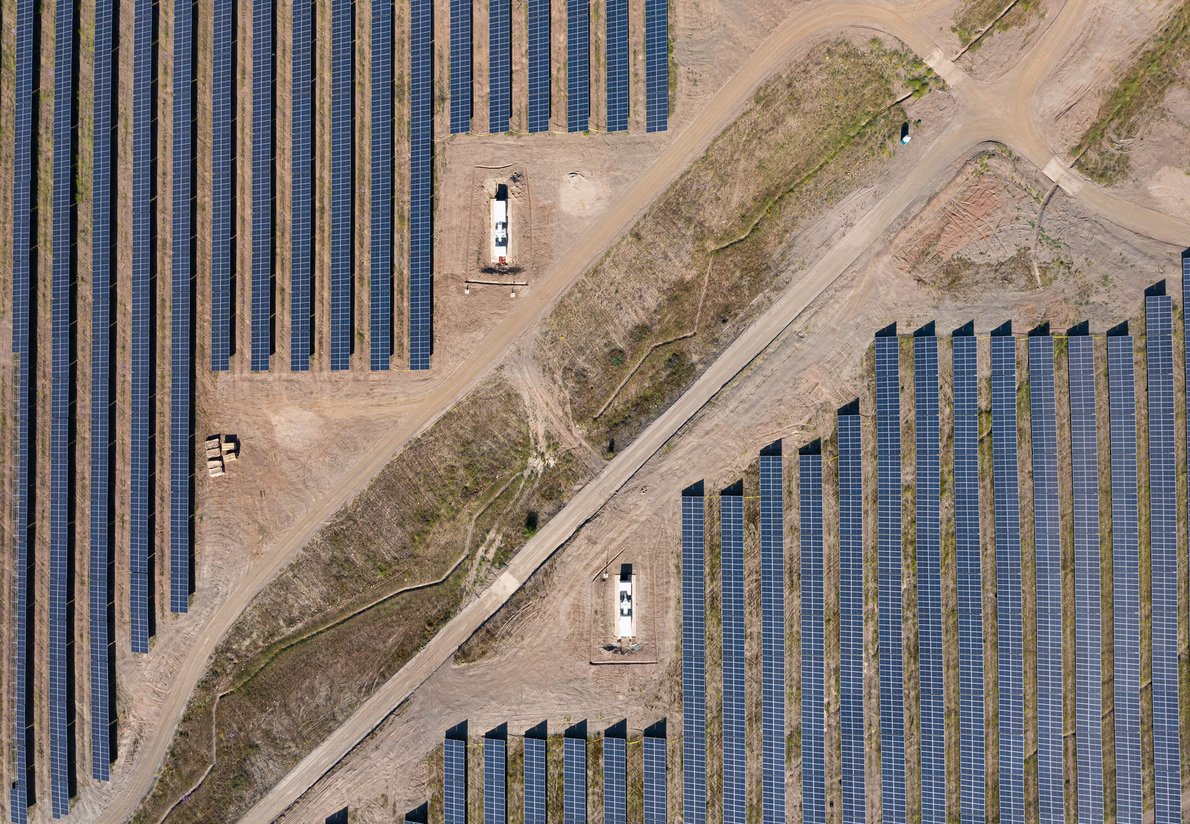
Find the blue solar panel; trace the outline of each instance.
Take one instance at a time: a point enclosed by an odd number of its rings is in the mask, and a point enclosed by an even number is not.
[[[826,824],[826,804],[824,728],[825,720],[824,687],[825,680],[824,659],[822,484],[822,459],[819,453],[802,453],[799,458],[799,500],[801,587],[800,594],[801,616],[801,679],[802,713],[801,717],[803,821],[807,824]]]
[[[15,773],[10,789],[10,816],[18,824],[26,823],[29,801],[34,795],[34,717],[34,646],[31,638],[34,626],[33,600],[29,594],[35,573],[34,554],[31,545],[33,537],[29,516],[29,505],[34,493],[30,464],[32,457],[32,429],[29,418],[32,410],[30,378],[31,367],[29,331],[28,292],[14,283],[14,302],[19,306],[14,324],[14,335],[20,343],[19,360],[19,385],[18,486],[16,506],[16,567],[14,632],[12,644],[13,666],[11,677],[13,685],[13,749],[15,753]],[[18,54],[33,26],[32,14],[25,18],[18,10]],[[24,283],[29,283],[28,249],[14,251],[14,258],[25,260]],[[30,129],[18,134],[17,143],[27,148]],[[18,150],[27,164],[29,152]],[[22,184],[23,175],[17,174],[17,187]],[[27,104],[18,106],[18,111],[31,109]],[[28,223],[27,209],[23,222]],[[24,201],[27,206],[29,199],[26,195]]]
[[[784,488],[781,444],[780,440],[762,450],[760,457],[761,653],[762,803],[762,821],[768,824],[784,821],[786,813],[785,790],[786,734],[785,711],[785,632]]]
[[[667,738],[645,734],[643,746],[643,770],[644,786],[643,790],[644,824],[667,824]]]
[[[585,736],[569,732],[564,737],[564,767],[563,820],[564,824],[587,824],[587,744]]]
[[[450,130],[452,134],[465,133],[469,131],[472,112],[472,0],[450,0]]]
[[[972,335],[956,335],[952,340],[953,353],[955,526],[958,605],[960,706],[960,820],[965,824],[984,822],[985,798],[985,766],[983,632],[980,520],[978,375],[977,370],[977,341]]]
[[[546,757],[547,741],[545,737],[537,737],[526,734],[524,741],[523,774],[524,824],[546,824],[547,817],[546,798]]]
[[[490,0],[489,5],[489,132],[500,133],[508,131],[511,112],[511,0]]]
[[[192,404],[193,272],[192,266],[193,232],[192,205],[194,4],[192,0],[175,0],[173,43],[173,101],[172,208],[170,482],[170,612],[183,613],[188,611],[189,597],[194,587],[191,574],[192,554],[192,464],[193,442]]]
[[[919,641],[919,697],[920,701],[922,824],[944,824],[946,817],[946,778],[941,585],[940,528],[940,433],[937,338],[925,335],[914,337],[916,480],[916,544]]]
[[[589,125],[590,101],[589,97],[590,87],[589,67],[590,59],[590,35],[589,30],[590,0],[567,0],[567,130],[572,133],[586,131]]]
[[[393,81],[392,58],[392,1],[386,0],[372,5],[372,83],[371,157],[370,316],[370,366],[372,370],[389,370],[392,352],[392,169],[392,104]]]
[[[1024,711],[1021,555],[1017,413],[1016,340],[1011,334],[993,336],[991,343],[992,369],[992,422],[997,598],[1000,817],[1005,824],[1024,822]]]
[[[1060,824],[1064,822],[1063,703],[1063,662],[1061,568],[1061,527],[1059,501],[1058,461],[1055,402],[1053,339],[1047,336],[1031,336],[1029,341],[1030,404],[1037,615],[1037,718],[1038,807],[1040,824]]]
[[[877,421],[878,483],[879,638],[883,640],[879,645],[882,799],[885,821],[901,824],[905,821],[905,768],[903,690],[901,565],[902,561],[900,404],[899,365],[899,339],[894,335],[876,337],[875,344]]]
[[[155,302],[152,211],[154,154],[152,140],[155,111],[153,81],[155,49],[152,0],[136,0],[134,27],[132,226],[131,339],[132,348],[130,437],[130,515],[129,519],[131,648],[135,652],[147,652],[153,624],[154,517],[150,459],[153,449],[154,416],[151,401],[155,388],[155,344],[153,338],[152,306]]]
[[[466,824],[467,804],[467,739],[447,737],[444,741],[443,762],[443,776],[444,780],[443,799],[444,818],[445,824]]]
[[[113,0],[96,0],[95,29],[92,167],[91,358],[89,562],[89,627],[92,778],[109,781],[115,718],[114,647],[115,628],[113,580],[114,567],[115,475],[113,470],[115,397],[113,364],[115,345],[111,298],[113,281],[112,252],[115,237],[111,216],[114,203],[113,168],[113,102],[114,98],[113,49],[114,24]]]
[[[630,104],[629,73],[628,0],[607,0],[606,15],[606,58],[607,130],[611,132],[627,130]]]
[[[744,501],[741,487],[737,485],[724,492],[720,498],[722,651],[723,703],[723,821],[743,821],[746,813],[746,730],[744,544]]]
[[[331,142],[331,225],[330,248],[330,366],[333,371],[350,369],[352,345],[353,243],[353,188],[354,158],[353,135],[354,110],[353,83],[354,41],[352,0],[335,0],[332,4],[332,81]]]
[[[551,93],[550,78],[551,45],[550,0],[528,0],[528,132],[547,132],[550,126]]]
[[[1100,611],[1100,549],[1098,495],[1099,491],[1096,422],[1096,391],[1093,341],[1088,335],[1069,337],[1068,347],[1073,489],[1076,671],[1076,731],[1078,806],[1080,820],[1103,821],[1101,616]]]
[[[1170,824],[1181,820],[1178,642],[1178,609],[1176,461],[1174,430],[1174,402],[1171,305],[1168,297],[1153,296],[1146,299],[1149,472],[1151,539],[1152,678],[1155,824]]]
[[[1114,718],[1116,786],[1116,816],[1118,824],[1140,824],[1142,806],[1140,672],[1140,621],[1136,409],[1133,344],[1131,335],[1108,336],[1109,400],[1110,404],[1113,577]]]
[[[414,370],[429,370],[432,344],[432,191],[433,183],[432,160],[432,67],[433,63],[432,36],[432,0],[412,0],[410,31],[411,82],[410,87],[410,148],[411,154],[409,224],[410,239],[409,288],[409,333],[410,367]],[[454,82],[453,66],[454,54],[452,49],[452,87]],[[468,49],[468,74],[470,53]]]
[[[32,526],[29,515],[35,480],[29,468],[33,460],[32,391],[33,364],[30,354],[33,344],[34,327],[30,320],[31,284],[32,155],[34,95],[33,68],[37,52],[35,0],[16,0],[15,89],[15,128],[13,154],[13,351],[18,363],[18,474],[15,505],[15,573],[11,676],[14,767],[10,789],[10,817],[18,824],[26,823],[29,800],[35,796],[34,775],[34,644],[30,641],[34,625],[33,604],[29,591],[35,574]]]
[[[51,794],[52,815],[57,818],[68,814],[73,756],[70,742],[73,732],[70,720],[74,689],[70,659],[73,652],[73,630],[71,618],[73,537],[71,533],[74,453],[72,431],[74,381],[74,349],[72,331],[74,277],[72,248],[74,236],[73,218],[74,186],[72,126],[74,95],[74,3],[61,0],[55,4],[55,27],[52,206],[52,372],[50,454],[49,546],[49,711]]]
[[[313,328],[312,304],[313,274],[312,263],[313,247],[312,221],[313,133],[313,4],[313,0],[296,0],[293,7],[292,86],[291,219],[291,320],[290,367],[293,372],[309,370]]]
[[[669,55],[668,0],[645,0],[646,115],[646,128],[648,132],[666,131],[668,127],[669,101]]]
[[[604,783],[603,787],[604,807],[604,824],[627,824],[627,743],[625,738],[609,734],[604,737],[603,762]]]
[[[861,446],[861,427],[859,415],[840,412],[837,419],[838,444],[839,546],[839,631],[840,635],[839,706],[841,755],[842,821],[864,824],[866,816],[866,806],[863,687],[864,660],[863,641],[863,472]]]
[[[701,482],[684,490],[682,496],[682,610],[683,700],[683,820],[692,824],[704,824],[706,819],[705,622],[705,554],[704,531],[705,504]]]
[[[232,171],[232,119],[235,108],[235,80],[233,76],[234,20],[234,0],[214,0],[213,11],[212,85],[211,98],[212,125],[211,164],[211,369],[215,371],[229,370],[232,342],[230,336],[232,307],[231,296],[231,271],[235,247],[232,228],[232,201],[235,182]],[[298,12],[295,6],[295,25]]]
[[[272,333],[273,313],[273,166],[273,19],[274,9],[272,0],[253,0],[252,137],[252,282],[251,305],[251,370],[265,371],[269,370],[273,343]]]
[[[507,818],[507,741],[501,737],[486,736],[484,740],[484,824],[504,824]]]

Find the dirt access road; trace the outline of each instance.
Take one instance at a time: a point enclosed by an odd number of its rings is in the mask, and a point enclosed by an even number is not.
[[[722,89],[674,144],[572,253],[565,257],[576,274],[588,266],[743,107],[755,89],[806,41],[835,28],[871,28],[898,38],[919,53],[948,83],[959,104],[960,114],[917,166],[736,340],[693,386],[523,548],[500,579],[456,616],[415,658],[377,691],[351,718],[292,771],[243,818],[248,822],[273,821],[374,729],[431,674],[450,659],[458,647],[526,581],[532,573],[638,471],[651,456],[762,351],[909,208],[929,195],[954,164],[987,142],[1003,143],[1041,169],[1057,186],[1112,223],[1168,243],[1181,244],[1190,239],[1190,224],[1120,199],[1078,177],[1045,143],[1030,110],[1036,91],[1077,40],[1079,29],[1094,17],[1086,13],[1091,0],[1068,1],[1016,68],[994,82],[982,83],[960,71],[911,21],[938,3],[925,3],[903,8],[871,3],[828,2],[807,9],[776,31]],[[559,291],[552,292],[530,320],[506,334],[505,346],[533,324]],[[474,370],[475,378],[489,370],[495,358]],[[445,385],[424,400],[430,403],[448,389]],[[440,412],[427,410],[427,423]]]

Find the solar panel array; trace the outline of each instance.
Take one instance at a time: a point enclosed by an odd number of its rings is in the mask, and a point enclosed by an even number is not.
[[[508,132],[511,113],[511,0],[490,0],[489,5],[489,131],[494,133]]]
[[[803,821],[807,824],[826,824],[825,750],[824,739],[825,714],[824,693],[825,676],[824,643],[822,485],[822,456],[816,453],[806,453],[799,456],[799,490],[801,590],[800,595],[801,621],[801,679],[802,713],[801,720]]]
[[[309,370],[312,348],[313,233],[312,226],[313,198],[313,98],[314,90],[313,67],[313,0],[295,0],[293,5],[292,82],[291,210],[290,367],[293,372]],[[232,0],[216,0],[229,5]]]
[[[842,820],[861,824],[865,821],[866,809],[863,685],[864,660],[863,649],[863,474],[861,444],[861,427],[859,415],[840,413],[837,419],[838,448],[839,568],[839,626],[840,642],[839,703],[841,758]]]
[[[706,818],[705,625],[705,551],[704,528],[705,506],[702,487],[700,483],[685,490],[682,495],[682,599],[683,711],[683,819],[691,824],[704,824]]]
[[[507,741],[503,738],[487,735],[484,740],[484,824],[504,824],[507,818]]]
[[[646,113],[646,132],[666,131],[668,127],[669,101],[669,55],[668,0],[645,0]]]
[[[523,774],[524,824],[546,824],[547,817],[546,798],[546,776],[547,762],[546,758],[547,742],[546,738],[527,735],[524,739]]]
[[[113,469],[114,445],[114,330],[111,306],[113,268],[111,251],[115,237],[111,219],[113,203],[113,102],[114,98],[113,49],[114,24],[113,0],[97,0],[95,11],[92,159],[91,358],[89,560],[89,630],[92,778],[109,781],[115,713],[114,651],[115,625],[112,579],[114,568],[115,478]]]
[[[667,738],[645,734],[643,743],[644,781],[643,796],[644,824],[667,824]]]
[[[1151,532],[1152,683],[1155,824],[1170,824],[1181,821],[1178,643],[1177,637],[1178,609],[1176,461],[1174,433],[1174,401],[1171,306],[1168,296],[1149,296],[1146,300],[1149,472],[1149,493]]]
[[[54,818],[69,813],[72,725],[69,720],[74,690],[70,658],[73,653],[73,628],[68,612],[72,598],[71,564],[74,548],[71,534],[74,456],[72,430],[74,378],[72,326],[74,277],[72,248],[74,236],[73,213],[74,178],[72,129],[74,94],[74,2],[67,0],[55,3],[52,213],[52,324],[49,536],[49,708],[51,803]]]
[[[15,27],[15,130],[13,142],[13,352],[18,362],[18,474],[15,507],[15,545],[14,628],[12,645],[13,723],[13,743],[15,770],[10,788],[10,812],[13,822],[26,822],[29,799],[34,793],[33,683],[34,675],[32,634],[34,621],[29,590],[35,571],[29,508],[34,492],[30,465],[33,458],[31,359],[33,327],[30,316],[31,284],[30,262],[32,209],[33,75],[36,47],[35,0],[17,0]]]
[[[1100,549],[1098,495],[1099,491],[1096,422],[1096,383],[1093,340],[1088,335],[1069,337],[1068,349],[1073,488],[1076,672],[1076,734],[1078,806],[1080,820],[1103,821],[1102,703],[1100,585]]]
[[[172,193],[171,350],[170,475],[170,610],[175,613],[186,613],[194,585],[191,574],[192,554],[192,516],[193,393],[192,370],[193,307],[192,300],[194,277],[192,266],[193,236],[192,196],[194,53],[193,27],[194,7],[192,0],[175,0],[174,24]]]
[[[548,131],[550,126],[551,92],[550,77],[551,45],[550,0],[528,0],[528,131],[532,133]]]
[[[444,787],[443,794],[444,824],[465,824],[467,811],[467,742],[465,738],[446,737],[444,741],[443,770]]]
[[[233,70],[234,18],[234,0],[213,0],[212,86],[211,111],[212,123],[211,166],[211,370],[226,371],[230,368],[231,284],[231,270],[234,251],[232,228],[232,202],[234,182],[232,175],[232,118],[235,107]],[[295,61],[299,46],[296,36],[298,10],[295,6]],[[295,123],[297,117],[295,85]]]
[[[784,489],[781,445],[780,440],[761,451],[760,462],[761,662],[762,794],[762,821],[768,824],[784,821],[786,813],[785,792],[786,730],[785,713],[785,629]]]
[[[252,137],[252,281],[251,308],[251,371],[267,371],[270,367],[272,340],[273,295],[272,290],[273,264],[273,131],[273,0],[253,0]]]
[[[985,805],[984,693],[982,587],[980,552],[979,420],[978,397],[977,342],[973,336],[956,335],[952,340],[954,395],[954,471],[959,643],[960,720],[960,820],[965,824],[984,821]]]
[[[744,547],[744,501],[741,487],[735,486],[720,496],[722,656],[723,700],[723,820],[728,821],[743,821],[746,811],[746,729]]]
[[[410,38],[411,79],[410,88],[410,140],[411,162],[410,169],[409,242],[409,345],[411,370],[430,369],[431,339],[432,224],[432,94],[433,39],[432,32],[432,0],[412,0],[411,9]],[[455,51],[452,47],[452,120],[454,101],[453,92]],[[457,0],[452,0],[452,43],[455,17],[454,10]],[[469,74],[469,49],[467,65]]]
[[[920,707],[922,824],[944,824],[946,817],[946,779],[941,584],[940,528],[940,434],[937,338],[923,335],[914,338],[916,479],[916,545],[919,646],[919,695]]]
[[[572,133],[586,131],[589,125],[590,101],[589,97],[590,87],[590,35],[589,30],[590,0],[567,0],[567,130]]]
[[[153,516],[150,484],[153,412],[150,402],[155,386],[151,307],[154,303],[152,247],[154,232],[152,221],[153,119],[155,115],[153,95],[153,67],[155,52],[152,0],[135,0],[134,39],[132,217],[131,341],[132,353],[130,429],[130,595],[131,647],[134,652],[148,652],[153,614]]]
[[[1032,457],[1037,635],[1037,744],[1039,821],[1043,824],[1063,824],[1064,818],[1063,716],[1063,665],[1060,516],[1054,374],[1054,345],[1050,336],[1032,336],[1028,339],[1030,388],[1030,417]]]
[[[354,41],[352,0],[332,0],[331,210],[330,259],[330,369],[345,370],[350,368],[352,341],[353,220],[354,150],[353,144],[354,100]]]
[[[1114,335],[1107,338],[1109,384],[1111,463],[1113,569],[1114,729],[1116,785],[1116,819],[1121,824],[1140,824],[1142,809],[1140,671],[1140,620],[1136,411],[1133,342],[1130,335]]]
[[[569,733],[564,736],[563,771],[564,775],[563,810],[563,824],[587,824],[587,757],[586,738],[577,734]]]
[[[606,63],[607,127],[608,132],[627,130],[630,104],[629,73],[628,0],[607,0],[606,11]]]
[[[393,213],[393,63],[392,0],[376,0],[372,7],[372,86],[370,220],[370,368],[375,371],[389,370],[391,363],[392,345]]]
[[[879,644],[882,803],[886,822],[901,824],[905,821],[905,790],[902,635],[901,570],[902,557],[900,405],[899,364],[899,339],[895,336],[880,336],[875,339],[878,476],[879,637],[890,642]]]
[[[1022,595],[1017,407],[1016,338],[1008,334],[993,336],[991,342],[992,393],[993,487],[994,495],[997,597],[1000,817],[1005,824],[1024,822],[1024,712]]]
[[[627,743],[625,738],[612,735],[605,735],[603,753],[603,776],[604,820],[605,824],[627,824]]]
[[[452,134],[465,133],[469,131],[472,114],[472,0],[450,0],[450,130]]]

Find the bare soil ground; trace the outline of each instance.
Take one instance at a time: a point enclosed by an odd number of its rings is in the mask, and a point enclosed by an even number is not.
[[[1159,275],[1173,276],[1173,250],[1090,219],[1060,192],[1047,204],[1043,224],[1057,244],[1037,250],[1041,262],[1068,261],[1052,268],[1052,281],[1035,282],[1031,260],[1003,269],[1014,254],[1018,215],[1037,215],[1047,186],[1037,171],[998,153],[973,158],[918,216],[904,220],[888,239],[887,252],[874,250],[784,334],[779,342],[732,384],[595,517],[549,565],[548,577],[516,602],[516,620],[497,627],[485,642],[486,655],[443,669],[303,799],[285,820],[306,820],[348,803],[359,821],[376,821],[419,804],[436,792],[430,754],[447,726],[468,717],[478,731],[507,720],[514,731],[547,717],[553,729],[585,716],[594,730],[627,714],[630,726],[641,727],[662,714],[677,719],[680,708],[676,548],[678,544],[677,490],[701,476],[712,491],[751,473],[756,449],[776,437],[785,436],[787,449],[818,436],[830,439],[836,408],[858,394],[865,417],[866,449],[874,448],[868,347],[872,331],[895,319],[907,331],[934,319],[943,336],[974,315],[980,335],[1011,317],[1020,333],[1046,318],[1057,331],[1089,317],[1096,333],[1141,311],[1141,290]],[[668,653],[655,667],[590,666],[581,628],[589,611],[589,578],[603,566],[609,545],[649,547],[669,562],[670,578],[656,583],[669,632]],[[952,245],[933,274],[920,274],[901,255],[935,232],[964,198],[965,186],[990,179],[998,200],[992,234],[977,228]],[[874,637],[867,644],[869,815],[879,813],[878,681]],[[944,591],[947,687],[957,684],[953,585]],[[875,524],[868,524],[868,635],[875,624]],[[943,580],[953,581],[953,515],[946,512],[943,525]],[[968,279],[958,289],[940,272],[951,259],[974,260]],[[947,412],[943,412],[943,491],[951,487]],[[837,757],[828,756],[828,805],[838,805]],[[906,677],[906,714],[911,728],[916,714],[915,685]],[[837,525],[830,516],[825,521],[828,558],[837,545]],[[949,390],[949,360],[945,344],[941,356],[944,411]],[[716,602],[713,593],[708,605],[708,655],[714,661],[717,641],[709,623]],[[957,764],[957,737],[953,717],[947,727],[952,765]],[[1058,402],[1061,439],[1069,438],[1064,393]],[[716,589],[713,546],[708,545],[708,593]],[[992,680],[995,672],[995,634],[989,634],[986,652]],[[828,643],[827,672],[837,670],[837,644]],[[671,767],[681,737],[671,721]],[[1025,600],[1025,627],[1033,625],[1035,605]],[[996,628],[993,600],[985,608],[985,622]],[[791,690],[788,716],[795,724],[798,709]],[[720,677],[713,662],[708,670],[708,687]],[[680,793],[671,793],[671,811],[680,810]],[[796,643],[788,649],[793,672],[798,651]],[[985,522],[985,542],[993,541],[992,524]],[[1023,529],[1023,544],[1031,546],[1031,529]],[[1028,501],[1031,486],[1022,485],[1022,503]],[[1024,576],[1032,575],[1026,548]],[[1069,512],[1069,484],[1063,490]],[[787,510],[794,521],[792,494]],[[828,575],[838,576],[828,559]]]

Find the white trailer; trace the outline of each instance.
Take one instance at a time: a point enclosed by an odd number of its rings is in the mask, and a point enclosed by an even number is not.
[[[502,197],[498,194],[491,202],[491,264],[499,266],[508,265],[511,261],[509,234],[509,202],[506,197]]]

